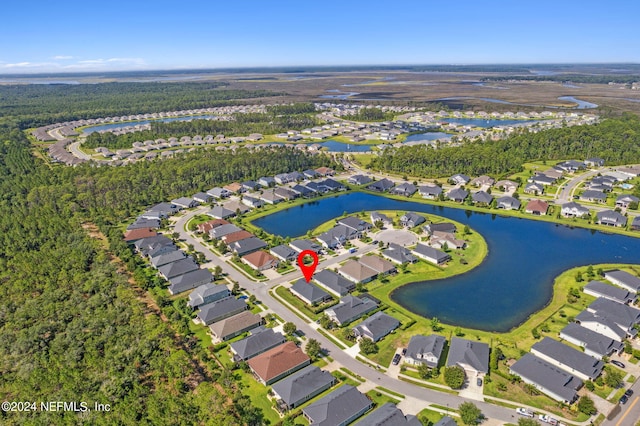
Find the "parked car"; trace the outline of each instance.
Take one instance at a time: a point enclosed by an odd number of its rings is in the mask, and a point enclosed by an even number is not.
[[[627,389],[624,394],[625,396],[630,397],[633,395],[634,391],[631,389]]]
[[[477,380],[477,386],[482,386],[482,379],[478,377]]]
[[[357,252],[357,248],[351,248],[349,251],[349,253],[355,253]]]
[[[625,368],[625,364],[619,361],[615,360],[611,360],[610,363],[620,368]]]
[[[394,365],[398,365],[401,358],[400,354],[396,354],[393,358],[392,363]]]
[[[402,356],[405,356],[407,351],[407,348],[403,348],[402,351]]]
[[[553,426],[557,426],[558,423],[556,419],[553,418],[548,415],[544,414],[540,414],[539,416],[539,420],[543,422],[551,424]]]
[[[371,244],[375,245],[379,243],[379,241],[377,240],[373,240]]]
[[[516,409],[517,414],[518,414],[522,416],[533,418],[534,417],[534,413],[530,410],[525,408],[520,407]]]
[[[628,396],[626,395],[622,395],[619,400],[619,403],[622,404],[626,404],[628,400]]]

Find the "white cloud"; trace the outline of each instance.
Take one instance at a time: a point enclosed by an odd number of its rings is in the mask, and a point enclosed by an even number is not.
[[[72,61],[65,60],[65,63],[55,62],[31,62],[27,61],[10,63],[0,61],[0,74],[3,70],[8,73],[29,72],[27,73],[38,72],[63,72],[86,71],[116,71],[138,69],[144,69],[147,65],[143,58],[123,58],[116,57],[110,58],[85,59]],[[52,58],[72,58],[65,56],[55,56]]]
[[[53,60],[69,60],[74,58],[73,56],[65,55],[57,55],[52,57]]]

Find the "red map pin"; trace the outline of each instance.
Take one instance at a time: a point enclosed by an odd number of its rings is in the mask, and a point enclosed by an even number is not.
[[[297,258],[299,267],[302,272],[307,283],[311,280],[312,277],[319,262],[318,255],[314,251],[310,250],[304,250],[299,254],[298,259]],[[305,265],[304,260],[305,256],[310,256],[314,261],[309,265]]]

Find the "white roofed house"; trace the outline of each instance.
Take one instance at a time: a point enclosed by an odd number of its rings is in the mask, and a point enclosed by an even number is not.
[[[582,217],[589,216],[589,209],[575,202],[570,202],[562,205],[561,214],[566,217]]]

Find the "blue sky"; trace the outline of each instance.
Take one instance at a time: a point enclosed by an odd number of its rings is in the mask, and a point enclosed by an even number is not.
[[[3,4],[0,34],[0,74],[21,73],[272,66],[318,65],[427,64],[614,62],[640,62],[636,9],[627,1],[496,1],[375,1],[324,0],[320,1],[248,1],[192,0],[180,2],[158,1],[36,1],[27,2],[9,1]]]

